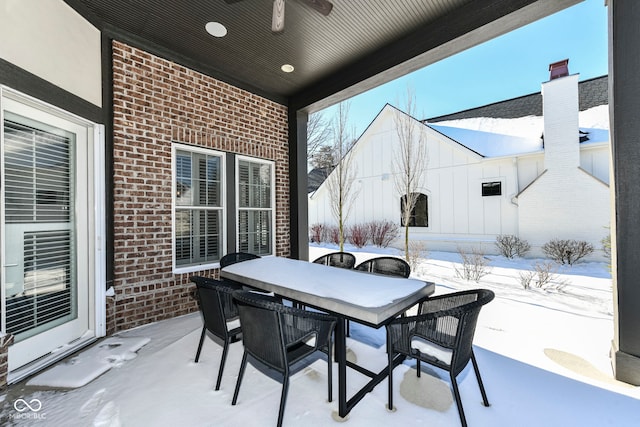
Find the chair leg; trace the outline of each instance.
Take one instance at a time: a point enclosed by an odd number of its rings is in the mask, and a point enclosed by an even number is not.
[[[223,346],[223,350],[217,379],[215,390],[218,391],[220,387],[222,377],[226,359],[228,351],[229,345],[229,343],[226,339],[225,342]]]
[[[420,378],[421,376],[421,362],[419,358],[416,358],[416,365],[417,377]]]
[[[387,348],[388,358],[388,410],[391,411],[393,410],[393,353]]]
[[[243,377],[247,361],[247,357],[248,355],[246,351],[246,349],[243,354],[243,356],[237,381],[232,401],[232,405],[236,405],[237,399],[239,392],[240,387]]]
[[[201,351],[206,333],[206,326],[203,326],[203,327],[197,351],[195,358],[195,363],[198,363]]]
[[[471,358],[474,369],[478,383],[483,399],[483,403],[486,407],[490,406],[487,397],[483,384],[479,370],[473,350],[471,353]]]
[[[387,368],[389,372],[387,375],[387,381],[389,390],[389,401],[387,405],[387,410],[393,411],[393,346],[391,343],[391,335],[387,327]]]
[[[288,392],[289,381],[289,377],[288,372],[286,372],[284,377],[280,405],[278,418],[277,427],[281,427],[282,425],[285,407],[287,394]]]
[[[331,342],[331,338],[330,337],[328,344],[327,362],[328,364],[328,402],[332,402],[332,354],[333,350]]]
[[[461,421],[463,427],[467,427],[466,419],[464,413],[461,400],[457,383],[455,376],[451,373],[450,372],[451,383],[459,414]]]

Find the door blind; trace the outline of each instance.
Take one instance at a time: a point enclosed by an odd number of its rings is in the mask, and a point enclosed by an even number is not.
[[[13,241],[6,241],[14,250],[22,253],[16,268],[23,268],[7,293],[5,302],[6,318],[6,331],[16,336],[16,342],[77,317],[75,274],[74,210],[73,187],[73,160],[74,140],[64,131],[56,129],[48,131],[10,120],[4,120],[4,138],[5,221],[7,234],[12,236]]]
[[[62,136],[6,120],[5,125],[5,178],[6,182],[5,195],[5,223],[36,223],[69,222],[72,204],[70,159],[71,149],[70,139],[66,136]]]
[[[71,254],[71,234],[68,230],[56,231],[24,232],[24,283],[23,292],[8,299],[6,303],[7,314],[6,319],[8,332],[16,335],[57,319],[68,320],[75,317],[71,282],[72,278],[72,273],[69,261]]]

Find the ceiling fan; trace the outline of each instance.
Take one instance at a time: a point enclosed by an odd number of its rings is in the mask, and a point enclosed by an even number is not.
[[[273,5],[272,28],[272,32],[277,34],[284,31],[285,13],[285,0],[274,0]],[[329,0],[298,0],[302,1],[325,16],[329,15],[334,5]],[[225,0],[227,4],[235,3],[242,0]]]

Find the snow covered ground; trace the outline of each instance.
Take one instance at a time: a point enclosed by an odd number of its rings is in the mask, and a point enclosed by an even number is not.
[[[519,271],[531,269],[536,260],[512,260],[491,256],[488,274],[478,283],[461,280],[455,276],[455,267],[460,267],[458,254],[434,252],[422,259],[411,277],[436,282],[437,294],[484,286],[496,292],[496,299],[482,309],[475,339],[476,354],[491,406],[484,408],[472,369],[467,368],[458,378],[467,419],[471,426],[636,426],[640,405],[640,389],[615,381],[612,377],[609,353],[613,333],[611,279],[604,263],[585,263],[560,269],[550,287],[525,289],[520,284]],[[213,390],[222,348],[210,339],[206,340],[199,364],[193,362],[202,323],[198,313],[122,332],[121,337],[151,338],[149,343],[140,349],[136,358],[118,362],[113,368],[85,386],[69,390],[47,389],[19,384],[12,386],[4,397],[0,425],[70,426],[270,426],[276,423],[281,386],[252,367],[247,368],[237,406],[230,405],[242,353],[242,344],[231,345],[220,392]],[[355,427],[397,425],[458,426],[460,421],[450,393],[446,373],[434,369],[416,381],[412,360],[395,369],[394,393],[395,413],[385,410],[387,385],[385,381],[357,405],[344,424]],[[338,402],[326,402],[326,360],[321,358],[292,377],[283,425],[308,427],[339,425],[332,417]],[[384,330],[374,330],[352,323],[349,348],[360,364],[376,371],[385,365]],[[347,247],[356,255],[358,262],[381,253],[398,253],[392,249]],[[365,379],[349,369],[348,388],[353,392]],[[337,249],[330,246],[310,247],[310,259]],[[28,410],[23,402],[41,406],[38,411]]]

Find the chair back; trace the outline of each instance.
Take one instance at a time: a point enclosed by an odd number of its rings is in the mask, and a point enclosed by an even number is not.
[[[276,310],[280,304],[272,297],[262,294],[254,294],[244,291],[238,291],[234,296],[240,315],[240,320],[243,327],[243,344],[246,351],[254,357],[281,373],[286,369],[286,353],[284,348],[281,328],[278,314]]]
[[[259,257],[261,256],[253,254],[244,252],[232,252],[234,253],[229,253],[225,255],[221,258],[219,262],[220,264],[220,268],[223,268],[229,265],[253,259],[261,258]]]
[[[227,321],[237,318],[239,314],[237,307],[233,300],[232,295],[238,288],[227,282],[220,280],[209,278],[194,276],[190,281],[196,283],[197,287],[200,309],[203,316],[204,325],[208,331],[222,339],[226,339],[228,332]]]
[[[344,252],[336,252],[324,255],[314,260],[313,263],[315,263],[341,268],[352,269],[355,265],[356,259],[354,255],[350,253]]]
[[[294,362],[317,350],[326,345],[329,340],[336,322],[335,318],[325,314],[307,311],[285,306],[277,299],[268,295],[244,291],[237,291],[232,295],[238,307],[243,331],[243,343],[247,352],[270,367],[282,373]],[[301,352],[291,352],[297,347],[301,347]],[[312,345],[306,342],[311,338],[315,338]]]
[[[361,263],[355,267],[356,270],[379,274],[408,278],[411,272],[411,267],[405,260],[395,257],[383,256],[385,257],[378,257],[370,259]]]
[[[453,349],[453,353],[450,368],[454,375],[458,375],[466,366],[472,354],[472,345],[478,318],[482,307],[494,299],[495,295],[493,291],[485,289],[475,289],[437,296],[427,299],[420,304],[418,318],[424,313],[442,313],[435,320],[435,324],[431,323],[429,335]]]

